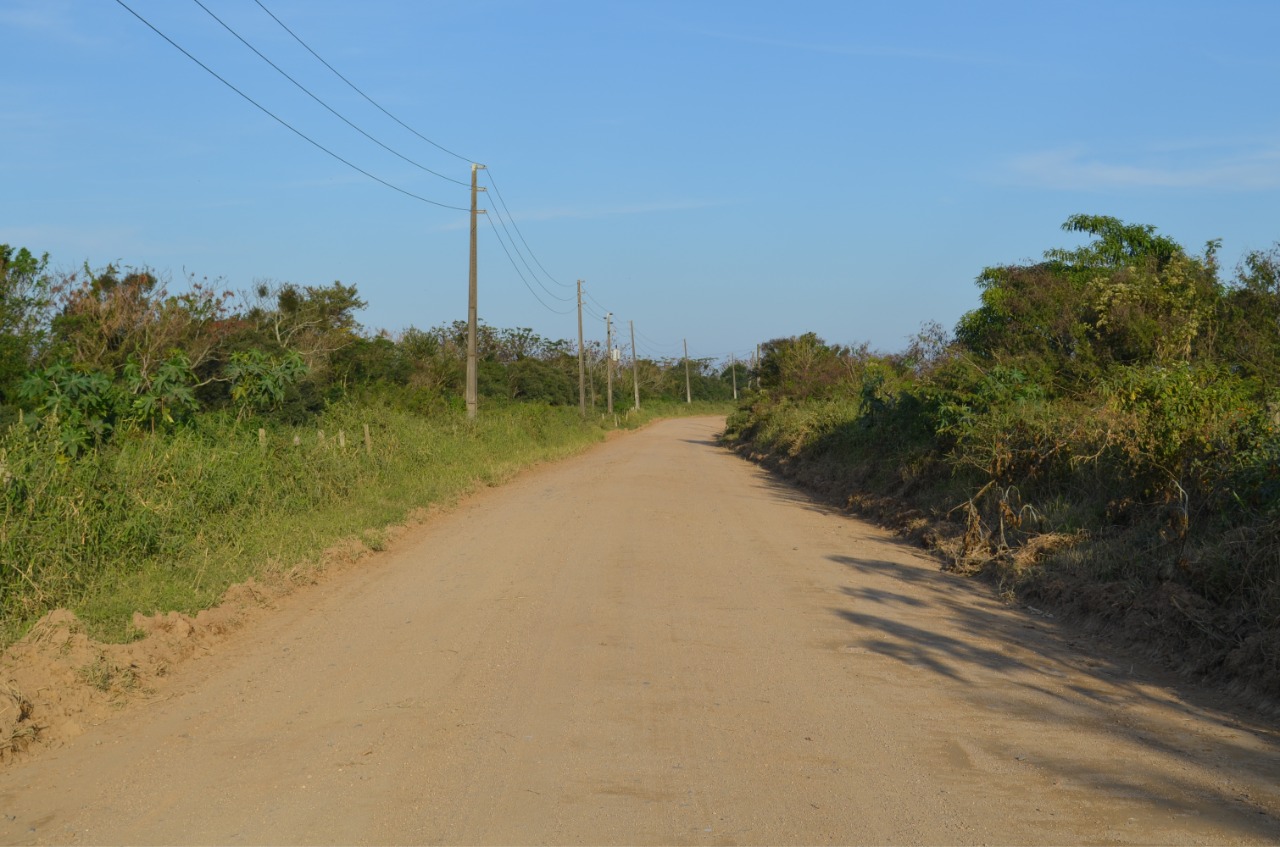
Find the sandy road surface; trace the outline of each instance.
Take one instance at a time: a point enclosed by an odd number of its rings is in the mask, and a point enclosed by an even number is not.
[[[6,842],[161,843],[1218,843],[1280,841],[1280,755],[1276,735],[1170,693],[1148,671],[1095,655],[1044,618],[1002,607],[980,587],[939,573],[935,563],[878,530],[815,505],[712,443],[715,419],[666,421],[471,499],[362,568],[310,589],[206,658],[183,667],[169,699],[127,711],[60,750],[0,774],[0,839]]]

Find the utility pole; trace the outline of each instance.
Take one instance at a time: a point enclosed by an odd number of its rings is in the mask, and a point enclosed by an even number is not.
[[[736,379],[736,356],[731,353],[731,369],[733,389],[733,398],[736,402],[738,399],[738,391]]]
[[[605,319],[606,327],[606,359],[607,381],[607,402],[606,407],[608,416],[613,416],[613,353],[612,332],[611,323],[612,313],[606,313]]]
[[[630,333],[631,339],[632,361],[633,390],[634,394],[634,409],[639,412],[640,406],[640,395],[638,381],[638,356],[635,343],[634,320],[629,320]]]
[[[586,414],[585,366],[584,353],[584,345],[582,311],[582,280],[578,279],[577,284],[577,308],[578,330],[578,359],[579,381],[579,396],[580,414],[585,420]]]
[[[756,388],[758,392],[760,389],[760,346],[758,343],[755,348],[755,356],[753,362],[753,369],[756,375]]]
[[[471,168],[470,248],[469,275],[467,355],[465,397],[467,417],[472,420],[476,417],[478,404],[477,306],[477,215],[485,211],[477,209],[477,193],[486,189],[477,187],[477,172],[486,166],[472,163]]]
[[[687,339],[683,339],[686,377],[686,403],[691,405],[690,369],[687,345]]]

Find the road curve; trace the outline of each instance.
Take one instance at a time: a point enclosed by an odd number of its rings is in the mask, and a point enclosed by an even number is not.
[[[1047,617],[1005,607],[985,587],[939,572],[936,562],[877,528],[829,510],[715,445],[716,418],[664,421],[471,498],[415,530],[365,565],[292,596],[277,611],[178,672],[167,699],[128,710],[57,751],[0,773],[0,841],[7,843],[328,844],[1243,843],[1280,841],[1280,746],[1273,731],[1217,710],[1206,693],[1176,693],[1158,673],[1107,655]]]

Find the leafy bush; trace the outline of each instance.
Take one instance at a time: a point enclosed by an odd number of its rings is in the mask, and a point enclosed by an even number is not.
[[[1247,675],[1253,667],[1280,693],[1280,662],[1266,658],[1268,646],[1280,643],[1280,360],[1280,247],[1247,255],[1230,285],[1219,282],[1215,241],[1196,257],[1151,228],[1103,216],[1076,215],[1063,228],[1092,238],[1081,248],[1048,250],[1040,263],[987,268],[978,277],[981,305],[960,320],[953,344],[928,330],[900,355],[829,345],[811,334],[770,342],[759,372],[763,390],[728,420],[727,439],[780,464],[800,478],[844,495],[901,496],[906,512],[956,524],[956,562],[994,569],[1006,584],[1116,619],[1154,621],[1149,633],[1189,657],[1200,670]]]

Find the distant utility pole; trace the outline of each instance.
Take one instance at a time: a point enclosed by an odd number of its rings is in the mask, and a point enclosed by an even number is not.
[[[683,339],[684,351],[684,360],[686,375],[686,403],[691,405],[690,369],[687,345],[687,339]]]
[[[756,388],[758,392],[760,389],[760,347],[758,343],[755,348],[755,355],[753,361],[753,369],[756,375]]]
[[[633,378],[634,408],[637,412],[640,408],[640,396],[638,380],[638,356],[635,343],[634,320],[629,320],[632,356],[632,372]]]
[[[478,404],[477,307],[477,216],[485,211],[477,209],[477,194],[486,189],[477,187],[477,171],[486,167],[472,163],[471,168],[470,248],[467,355],[465,397],[467,417],[472,420],[476,417]]]
[[[607,414],[613,416],[613,353],[612,332],[611,323],[612,313],[606,313],[605,319],[606,327],[606,360],[607,382]]]
[[[736,402],[738,399],[738,391],[736,379],[736,356],[731,353],[731,369],[733,389],[733,398]]]
[[[582,310],[582,280],[578,279],[577,284],[577,308],[578,330],[578,358],[579,380],[579,397],[580,413],[582,417],[586,417],[585,363],[584,356],[584,344]]]

